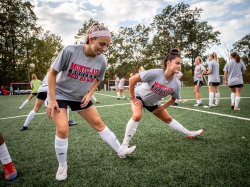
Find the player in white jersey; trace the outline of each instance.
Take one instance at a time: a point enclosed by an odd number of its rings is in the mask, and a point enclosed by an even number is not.
[[[67,122],[67,106],[70,106],[71,110],[75,111],[93,127],[99,134],[104,141],[118,154],[120,158],[124,158],[135,150],[136,146],[129,148],[122,148],[114,133],[104,124],[96,108],[91,101],[91,97],[99,84],[104,78],[107,65],[107,60],[103,54],[111,43],[111,35],[108,29],[102,24],[94,23],[87,32],[85,44],[81,45],[70,45],[65,47],[59,54],[54,61],[48,74],[49,102],[47,109],[47,113],[50,118],[52,118],[56,126],[55,147],[56,154],[59,165],[56,175],[56,180],[61,181],[67,179],[67,156],[68,144],[69,128]],[[59,72],[61,73],[56,79],[56,77]]]
[[[205,67],[203,66],[203,62],[200,56],[196,57],[195,61],[194,78],[194,92],[196,100],[196,104],[194,104],[194,106],[198,106],[202,105],[202,96],[200,90],[201,85],[202,87],[203,81],[203,74],[205,71]]]
[[[116,99],[119,99],[121,98],[126,99],[124,85],[126,80],[125,77],[122,77],[119,82],[118,87],[120,95],[121,96]]]
[[[219,92],[220,79],[219,72],[219,62],[217,56],[218,55],[214,52],[209,55],[208,68],[208,70],[204,73],[208,75],[208,84],[209,98],[209,102],[208,106],[204,106],[204,108],[210,108],[216,106],[220,105],[219,104],[220,93]],[[215,103],[213,103],[214,101],[215,99]]]
[[[202,129],[197,131],[191,131],[182,126],[179,122],[172,118],[169,114],[165,109],[174,103],[175,99],[179,99],[179,94],[180,86],[174,76],[178,71],[180,71],[182,60],[178,49],[172,49],[168,55],[165,58],[163,62],[163,69],[153,69],[146,71],[144,71],[134,76],[129,79],[129,88],[131,104],[132,112],[132,116],[127,125],[124,138],[122,145],[124,147],[128,147],[130,141],[136,132],[140,119],[141,121],[143,107],[154,114],[158,118],[169,125],[169,127],[175,130],[180,133],[184,134],[188,138],[194,138],[201,135],[204,131]],[[169,95],[172,97],[164,104],[162,105],[158,102]],[[142,84],[135,88],[136,82],[142,82]]]
[[[240,57],[237,52],[233,52],[232,54],[231,52],[231,61],[227,62],[224,67],[223,72],[224,70],[224,83],[230,87],[231,89],[231,109],[237,111],[241,109],[239,107],[241,90],[243,86],[243,74],[246,70],[246,67],[244,63],[240,61]]]
[[[120,94],[118,85],[119,85],[120,80],[118,76],[116,74],[115,77],[115,86],[117,97],[117,99],[120,98]]]

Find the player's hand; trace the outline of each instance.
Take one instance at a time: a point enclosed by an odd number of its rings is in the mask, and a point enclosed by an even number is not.
[[[143,106],[143,104],[141,100],[136,98],[135,98],[131,100],[132,103],[137,106]]]
[[[60,110],[58,104],[56,100],[49,100],[49,103],[46,110],[47,114],[49,118],[53,118],[55,112],[58,112],[59,114]]]
[[[86,106],[87,106],[87,105],[90,101],[91,96],[87,94],[82,98],[81,103],[81,105],[80,105],[82,108]]]

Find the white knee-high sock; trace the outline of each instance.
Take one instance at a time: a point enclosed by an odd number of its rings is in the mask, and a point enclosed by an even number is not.
[[[231,92],[231,106],[234,106],[235,104],[235,96],[236,96],[234,92]]]
[[[169,123],[169,127],[176,131],[185,135],[189,135],[192,133],[190,131],[183,126],[177,121],[175,119],[171,119],[173,120]]]
[[[212,106],[214,98],[214,92],[209,92],[209,106]]]
[[[29,101],[28,99],[26,100],[25,100],[19,108],[23,108]]]
[[[220,93],[218,92],[216,93],[215,94],[215,105],[218,105],[219,103]]]
[[[235,107],[237,107],[238,109],[240,101],[240,96],[236,96],[235,99]]]
[[[124,136],[123,145],[127,145],[128,147],[130,140],[131,142],[132,137],[135,135],[139,122],[135,122],[132,118],[128,121],[126,128],[125,134]]]
[[[67,112],[68,122],[70,118],[69,117],[69,107],[67,107]]]
[[[44,102],[45,107],[49,106],[48,105],[48,98],[46,98],[46,100]]]
[[[63,164],[67,163],[67,158],[68,142],[68,138],[64,139],[58,138],[60,137],[55,136],[55,150],[58,162],[61,164]]]
[[[11,158],[8,151],[7,147],[5,143],[3,143],[0,147],[0,160],[3,166],[4,165],[5,165],[11,162],[12,162]]]
[[[101,137],[115,152],[119,153],[119,152],[121,148],[120,142],[118,140],[114,133],[106,126],[105,129],[100,132],[98,132]]]
[[[29,112],[31,113],[29,113],[23,126],[28,127],[28,126],[34,118],[36,114],[37,113],[33,110],[31,111]]]
[[[91,97],[92,102],[95,103],[97,102],[97,100],[95,96],[93,94]]]
[[[202,99],[200,98],[197,102],[198,104],[202,104]]]

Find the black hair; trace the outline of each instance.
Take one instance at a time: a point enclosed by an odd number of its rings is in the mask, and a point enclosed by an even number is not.
[[[169,54],[166,54],[168,55],[164,58],[163,65],[163,66],[164,71],[167,67],[167,62],[170,61],[171,61],[177,58],[181,58],[180,50],[176,48],[172,48],[174,49],[171,49]]]

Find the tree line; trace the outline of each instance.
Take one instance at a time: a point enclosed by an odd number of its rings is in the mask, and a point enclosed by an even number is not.
[[[138,24],[131,27],[121,27],[116,31],[112,32],[112,44],[106,54],[108,61],[108,67],[105,81],[114,77],[114,73],[120,76],[127,76],[131,73],[136,73],[141,65],[146,69],[160,67],[163,59],[170,49],[175,47],[181,50],[184,61],[182,69],[184,75],[183,80],[190,84],[192,83],[192,79],[194,67],[194,60],[196,56],[201,56],[205,61],[207,57],[206,50],[214,45],[220,44],[219,35],[222,33],[215,31],[213,27],[206,22],[199,19],[202,11],[200,8],[191,9],[189,4],[181,3],[174,6],[169,5],[164,8],[161,13],[155,16],[152,23],[149,25]],[[23,2],[20,0],[2,0],[0,3],[0,61],[0,85],[8,85],[12,82],[28,82],[32,73],[34,73],[41,79],[44,77],[51,63],[63,46],[61,37],[44,30],[43,28],[37,26],[37,18],[33,10],[33,5],[28,2]],[[246,64],[248,68],[250,64],[250,43],[250,33],[233,45],[234,49],[241,54],[243,60]],[[90,19],[87,21],[83,22],[82,26],[75,35],[75,43],[78,44],[84,41],[86,31],[96,20]],[[220,57],[221,75],[226,60]],[[245,77],[248,83],[250,78],[249,68]]]

